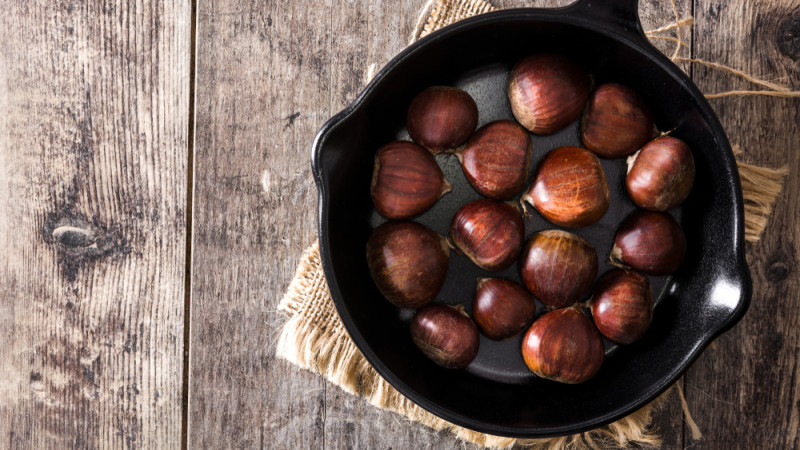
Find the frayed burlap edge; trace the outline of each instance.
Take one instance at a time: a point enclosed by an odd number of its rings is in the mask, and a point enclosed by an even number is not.
[[[459,427],[429,413],[403,396],[378,375],[352,341],[340,321],[330,295],[321,265],[318,242],[305,251],[292,282],[277,309],[289,315],[279,338],[276,352],[277,356],[301,367],[320,374],[349,393],[365,397],[374,406],[395,412],[438,431],[447,430],[462,440],[490,448],[507,448],[515,445],[547,450],[641,446],[658,446],[661,442],[656,430],[652,430],[652,414],[673,391],[677,392],[694,440],[703,436],[691,417],[679,382],[651,403],[628,416],[605,427],[574,435],[547,439],[523,440],[485,434]],[[748,241],[757,241],[763,232],[788,170],[784,167],[771,169],[737,161],[743,191],[745,215],[745,236]],[[429,0],[411,36],[412,41],[445,26],[474,15],[495,10],[491,4],[480,0]],[[679,18],[673,1],[675,23],[646,32],[651,38],[673,40],[677,44],[672,61],[695,63],[725,70],[772,91],[733,91],[707,95],[711,99],[733,95],[769,95],[790,97],[797,94],[750,77],[734,69],[704,61],[679,57],[679,52],[685,45],[681,39],[680,28],[692,24],[692,18]],[[655,34],[675,30],[678,37],[662,37]],[[375,66],[371,66],[366,76],[370,79]],[[736,146],[733,153],[738,156],[743,152]]]
[[[409,400],[378,375],[353,342],[339,319],[327,286],[321,263],[318,243],[314,243],[304,253],[295,275],[277,309],[289,315],[278,340],[276,352],[277,356],[301,367],[320,374],[349,393],[365,397],[374,406],[395,412],[438,431],[446,430],[456,435],[459,439],[490,448],[506,448],[517,445],[538,449],[565,449],[624,447],[634,444],[644,446],[658,446],[661,442],[655,430],[651,430],[652,412],[663,403],[670,391],[634,413],[605,427],[574,435],[547,439],[524,440],[485,434],[462,428],[433,415]]]

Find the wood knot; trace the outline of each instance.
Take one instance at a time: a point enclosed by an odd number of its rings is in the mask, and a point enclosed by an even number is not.
[[[55,240],[68,247],[74,248],[96,246],[94,234],[91,230],[79,227],[66,225],[57,227],[53,230],[52,235]]]
[[[779,282],[785,280],[789,275],[791,271],[790,267],[786,263],[782,261],[773,261],[768,267],[766,271],[766,277],[769,281],[774,282]]]
[[[79,215],[67,212],[57,215],[53,215],[47,220],[43,231],[45,240],[56,247],[59,265],[68,280],[73,281],[76,277],[79,269],[87,263],[101,259],[115,254],[124,255],[128,253],[127,240],[123,237],[118,228],[105,226],[96,220],[91,221]]]
[[[787,56],[795,62],[800,61],[800,11],[795,11],[784,20],[778,27],[777,40],[778,49],[782,53]]]

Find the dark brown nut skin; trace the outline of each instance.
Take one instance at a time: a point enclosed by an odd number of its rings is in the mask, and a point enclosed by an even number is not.
[[[630,344],[642,338],[649,327],[652,320],[654,303],[651,285],[647,277],[635,271],[630,271],[615,269],[604,275],[595,286],[591,309],[595,324],[602,335],[614,342],[621,344]]]
[[[460,152],[456,153],[462,165],[466,178],[478,192],[487,197],[495,199],[510,199],[521,192],[525,185],[529,171],[532,147],[532,143],[527,131],[514,121],[500,120],[488,124],[480,128],[468,141],[464,149]]]
[[[592,378],[601,368],[604,358],[604,347],[600,335],[590,319],[577,308],[563,308],[546,313],[535,321],[523,338],[522,351],[523,358],[529,369],[540,377],[563,383],[572,384],[582,383]]]
[[[557,308],[569,306],[581,300],[591,289],[598,271],[598,260],[596,251],[586,240],[574,234],[559,230],[547,230],[535,234],[528,242],[523,251],[520,263],[521,277],[528,290],[545,305]]]
[[[515,207],[500,201],[488,199],[471,201],[458,210],[453,219],[450,230],[450,237],[453,244],[481,268],[491,271],[501,270],[511,265],[519,255],[524,237],[524,223],[521,215]]]
[[[686,251],[686,244],[683,231],[677,221],[670,215],[666,213],[639,210],[630,215],[623,223],[617,233],[610,256],[611,262],[622,267],[632,268],[650,275],[668,275],[674,273],[679,267],[684,259]]]
[[[476,128],[478,117],[478,110],[474,100],[468,93],[458,88],[446,86],[434,86],[426,89],[413,98],[407,112],[407,129],[412,140],[435,154],[447,149],[458,147],[466,141]]]
[[[390,219],[407,219],[423,213],[437,202],[440,197],[452,189],[432,155],[425,149],[413,143],[405,141],[396,141],[381,147],[376,154],[371,187],[372,200],[377,212]]]
[[[632,201],[642,208],[654,211],[666,211],[680,205],[688,196],[692,188],[695,175],[695,164],[691,150],[686,143],[676,137],[663,136],[649,142],[640,150],[628,159],[628,172],[626,176],[626,189]]]
[[[473,317],[478,327],[484,335],[494,340],[503,340],[514,336],[525,330],[534,320],[536,313],[536,305],[533,299],[524,287],[512,281],[499,278],[479,279],[473,305]]]
[[[535,134],[551,134],[564,128],[578,118],[583,110],[589,94],[589,78],[575,63],[560,55],[543,53],[530,56],[519,61],[511,71],[508,86],[508,95],[514,117],[527,129]]]
[[[634,91],[626,86],[615,83],[608,83],[599,86],[589,98],[587,110],[583,116],[581,138],[586,147],[604,158],[618,158],[632,154],[653,137],[654,131],[654,124],[651,112],[640,96]]]
[[[540,161],[534,181],[522,198],[530,204],[549,221],[557,225],[572,228],[587,226],[599,220],[608,211],[610,194],[604,171],[597,156],[583,148],[565,146],[552,150]]]
[[[367,262],[371,275],[379,290],[391,303],[402,308],[417,308],[431,302],[439,292],[445,280],[449,261],[449,248],[445,239],[423,225],[408,221],[389,221],[376,228],[369,237],[366,248]]]
[[[479,335],[477,327],[467,314],[455,307],[438,303],[432,303],[418,310],[411,320],[410,325],[410,332],[414,343],[425,355],[437,364],[448,369],[458,369],[466,367],[476,357],[479,347]]]

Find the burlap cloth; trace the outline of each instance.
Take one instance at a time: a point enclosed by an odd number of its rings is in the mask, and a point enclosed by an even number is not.
[[[679,383],[646,406],[624,418],[604,427],[574,435],[547,439],[525,440],[483,434],[454,425],[429,413],[402,395],[386,382],[370,365],[350,338],[339,318],[328,289],[320,259],[318,243],[314,242],[303,254],[295,275],[278,307],[280,311],[288,315],[277,344],[277,356],[301,367],[320,374],[349,393],[363,397],[376,407],[392,411],[436,430],[446,430],[455,434],[459,439],[491,448],[506,448],[514,445],[538,448],[591,448],[615,446],[624,447],[631,445],[656,446],[660,444],[659,435],[651,428],[652,412],[675,390],[680,397],[688,424],[693,425]],[[739,168],[745,202],[746,239],[757,242],[766,224],[776,197],[780,191],[786,169],[771,169],[740,163]],[[412,40],[467,17],[494,10],[492,5],[480,0],[439,0],[427,4],[414,31]],[[651,32],[660,32],[691,24],[691,19],[682,20],[676,17],[675,23]],[[755,83],[774,91],[775,87],[738,73]],[[672,60],[715,64],[678,57],[677,48]],[[692,426],[695,440],[700,434],[696,426]]]

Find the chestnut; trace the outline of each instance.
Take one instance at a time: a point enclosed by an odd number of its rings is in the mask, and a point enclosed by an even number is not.
[[[629,267],[651,275],[668,275],[676,271],[684,259],[686,250],[685,238],[681,227],[675,219],[668,213],[639,210],[630,215],[622,224],[617,232],[610,255],[610,259],[613,264],[624,267]]]
[[[520,269],[523,282],[530,292],[544,304],[556,308],[569,306],[577,302],[589,292],[597,274],[598,268],[598,258],[595,249],[584,239],[574,234],[559,230],[546,230],[535,234],[526,244],[521,258]]]
[[[572,228],[587,226],[599,220],[609,208],[609,189],[603,169],[597,156],[583,148],[564,146],[552,150],[540,161],[534,181],[521,199],[529,203],[550,222],[560,226]]]
[[[478,192],[487,197],[495,199],[510,199],[521,192],[527,180],[529,171],[532,147],[531,139],[527,131],[514,121],[506,120],[498,120],[490,123],[480,128],[468,141],[464,149],[456,153],[467,179]]]
[[[564,128],[578,118],[583,110],[589,94],[589,77],[573,62],[561,55],[543,53],[529,56],[519,61],[511,71],[508,84],[508,95],[513,114],[517,120],[528,130],[537,134],[551,134]]]
[[[626,189],[632,201],[637,205],[645,209],[656,211],[666,211],[680,205],[688,196],[692,188],[695,174],[695,166],[692,152],[686,143],[675,137],[663,136],[649,142],[636,153],[628,158],[628,171],[626,177]]]
[[[485,270],[494,271],[503,269],[511,265],[518,256],[521,249],[524,236],[524,223],[520,213],[514,206],[500,201],[489,199],[482,199],[467,203],[457,211],[452,221],[450,231],[450,236],[452,243],[477,265]]]
[[[522,344],[522,356],[529,369],[540,377],[564,383],[573,384],[585,382],[594,376],[601,368],[604,358],[604,346],[600,335],[590,319],[577,306],[551,311],[538,318],[532,325],[524,336]]]
[[[520,333],[532,323],[536,314],[536,305],[532,297],[524,287],[517,283],[510,280],[499,278],[480,278],[478,282],[473,304],[473,318],[481,332],[491,339],[496,340],[502,340],[507,339]]]
[[[602,335],[615,343],[624,344],[630,344],[640,339],[648,329],[652,320],[654,302],[651,285],[647,277],[635,271],[627,271],[619,269],[614,269],[603,276],[596,285],[591,305],[591,309],[595,324]]]
[[[617,83],[601,84],[590,97],[588,102],[588,106],[581,125],[581,139],[586,147],[604,158],[617,158],[629,155],[635,152],[653,136],[655,130],[652,114],[642,98],[635,91],[628,87]]]
[[[466,141],[476,128],[478,117],[477,105],[471,96],[463,90],[454,87],[444,86],[434,86],[426,89],[415,96],[407,111],[407,129],[412,140],[435,154],[447,149],[458,147]]]
[[[369,236],[366,247],[367,263],[372,277],[381,293],[388,301],[401,308],[416,308],[431,302],[439,292],[445,280],[449,261],[449,247],[445,239],[425,226],[409,221],[391,221],[378,226]]]
[[[374,206],[381,215],[390,219],[406,219],[420,214],[430,208],[443,195],[451,190],[451,186],[444,177],[443,173],[433,156],[423,148],[413,143],[405,141],[396,141],[381,147],[376,154],[371,185],[371,194]]]
[[[448,369],[457,369],[466,367],[476,357],[479,347],[479,333],[475,324],[464,311],[461,305],[455,307],[438,303],[432,303],[418,310],[412,318],[410,324],[410,334],[415,345],[429,358],[437,364]]]

